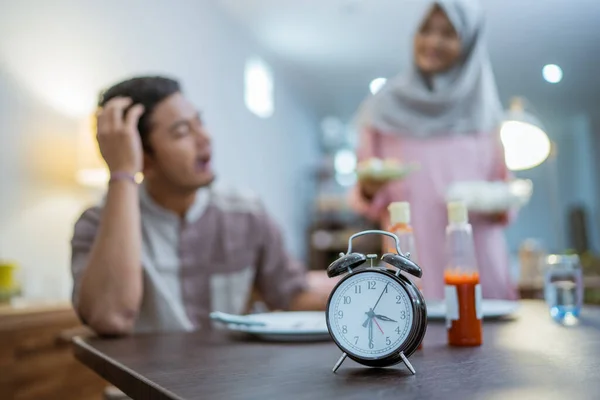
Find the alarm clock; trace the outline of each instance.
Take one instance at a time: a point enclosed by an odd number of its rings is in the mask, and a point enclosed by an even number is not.
[[[342,351],[342,355],[333,368],[334,374],[347,357],[363,365],[371,367],[387,367],[403,362],[413,375],[415,371],[408,359],[416,350],[422,341],[427,327],[427,313],[424,299],[419,289],[403,273],[418,277],[422,276],[422,269],[411,260],[409,253],[403,254],[400,249],[398,237],[392,233],[378,230],[367,230],[350,236],[346,254],[340,252],[340,257],[327,267],[327,273],[330,278],[346,274],[337,284],[332,291],[327,302],[326,315],[327,328],[333,340]],[[373,260],[378,256],[374,254],[366,255],[352,251],[352,240],[357,237],[371,234],[387,235],[395,240],[396,253],[383,254],[382,261],[395,269],[384,266],[373,266]],[[372,265],[364,265],[369,258]]]

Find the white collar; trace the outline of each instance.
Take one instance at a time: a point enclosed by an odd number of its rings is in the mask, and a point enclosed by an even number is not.
[[[159,217],[175,222],[179,222],[179,217],[173,212],[164,208],[154,201],[148,192],[146,187],[143,183],[139,185],[140,204],[142,208]],[[184,218],[186,223],[192,223],[198,220],[204,213],[209,203],[210,197],[210,188],[204,187],[197,190],[194,201],[186,213]]]

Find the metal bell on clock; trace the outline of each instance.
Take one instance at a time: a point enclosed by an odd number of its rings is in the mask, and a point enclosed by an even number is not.
[[[340,258],[331,263],[327,269],[327,273],[328,277],[332,278],[338,276],[342,274],[350,271],[366,262],[367,258],[364,254],[358,253],[352,253],[345,255],[341,252]]]
[[[415,263],[407,257],[391,253],[387,253],[382,256],[381,260],[405,272],[418,278],[421,278],[422,274],[422,269]]]

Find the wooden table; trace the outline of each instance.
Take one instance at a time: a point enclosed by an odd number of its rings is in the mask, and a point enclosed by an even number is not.
[[[401,365],[385,369],[369,369],[347,360],[335,375],[330,370],[341,353],[332,342],[287,344],[230,339],[225,335],[198,333],[151,335],[111,340],[93,339],[76,339],[75,355],[82,362],[132,397],[143,399],[392,399],[559,399],[600,398],[600,307],[585,308],[579,326],[564,328],[551,321],[543,302],[524,301],[515,320],[484,322],[484,345],[476,348],[449,348],[446,343],[444,323],[430,323],[423,349],[410,358],[418,373],[413,376]]]
[[[45,399],[78,400],[99,399],[108,383],[103,380],[72,357],[71,344],[72,336],[85,334],[87,330],[81,324],[69,302],[45,302],[20,299],[10,304],[0,305],[0,399],[30,400]]]

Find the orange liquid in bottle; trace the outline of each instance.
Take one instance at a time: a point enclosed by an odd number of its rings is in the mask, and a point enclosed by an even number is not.
[[[448,329],[448,343],[453,346],[478,346],[482,344],[482,320],[477,317],[477,309],[476,288],[479,283],[479,275],[477,272],[469,273],[463,273],[452,271],[445,271],[444,276],[446,285],[452,286],[456,287],[457,300],[458,306],[458,320],[452,320],[451,325]]]

